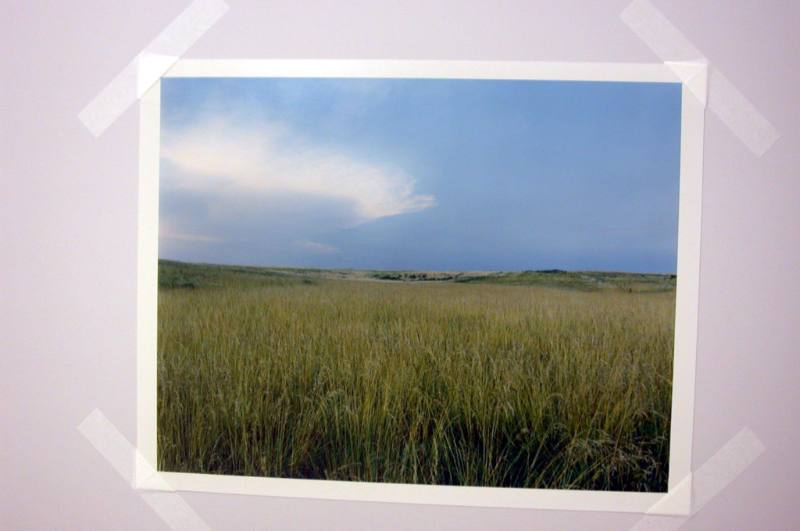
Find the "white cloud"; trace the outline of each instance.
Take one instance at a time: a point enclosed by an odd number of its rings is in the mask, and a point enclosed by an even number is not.
[[[215,236],[199,233],[176,230],[171,221],[162,217],[159,222],[159,240],[169,240],[185,242],[216,243],[223,241],[222,239]]]
[[[316,145],[277,125],[243,127],[217,120],[205,120],[191,127],[164,132],[161,157],[179,171],[165,173],[163,177],[172,186],[200,193],[212,193],[219,198],[232,195],[253,198],[292,194],[326,198],[351,205],[352,225],[381,218],[420,211],[435,205],[435,198],[430,195],[421,195],[414,192],[415,182],[412,176],[400,169],[361,160],[328,147]]]
[[[301,250],[315,254],[330,254],[339,252],[339,249],[334,246],[309,240],[297,240],[293,242],[294,246]]]
[[[191,242],[214,243],[224,241],[220,238],[198,234],[181,233],[167,232],[161,231],[158,237],[166,239]]]

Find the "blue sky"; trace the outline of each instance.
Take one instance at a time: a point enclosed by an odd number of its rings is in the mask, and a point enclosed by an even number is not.
[[[676,266],[680,132],[680,84],[652,83],[462,80],[165,78],[162,82],[162,133],[159,256],[163,258],[215,263],[344,268],[452,270],[510,270],[547,269],[675,272]]]

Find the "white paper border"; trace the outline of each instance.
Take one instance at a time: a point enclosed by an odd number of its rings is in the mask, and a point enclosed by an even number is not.
[[[179,60],[163,77],[357,77],[611,81],[682,83],[680,180],[676,314],[668,493],[663,493],[418,485],[232,476],[151,471],[156,468],[157,304],[158,213],[160,129],[160,81],[141,97],[138,236],[137,349],[137,450],[148,463],[137,463],[135,486],[141,489],[172,490],[344,500],[466,506],[609,511],[677,515],[689,515],[691,503],[691,460],[699,282],[703,136],[705,105],[666,64],[411,61],[323,60]],[[698,75],[707,76],[706,65],[698,64]]]

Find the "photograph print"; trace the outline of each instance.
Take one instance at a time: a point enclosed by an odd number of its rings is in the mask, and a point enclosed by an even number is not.
[[[466,79],[168,77],[161,80],[157,335],[157,466],[161,471],[260,477],[435,485],[647,492],[667,492],[675,323],[681,124],[681,83]]]

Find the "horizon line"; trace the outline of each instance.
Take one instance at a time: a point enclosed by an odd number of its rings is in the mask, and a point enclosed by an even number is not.
[[[566,269],[553,267],[533,269],[442,269],[422,268],[418,269],[398,268],[389,269],[381,268],[345,267],[288,266],[266,265],[258,265],[235,263],[196,262],[158,257],[158,261],[165,261],[183,264],[211,266],[236,267],[246,267],[268,269],[294,269],[324,271],[368,271],[391,272],[424,272],[447,273],[524,273],[528,272],[537,273],[589,273],[649,275],[672,276],[677,277],[677,272],[660,272],[630,271],[606,269]]]

